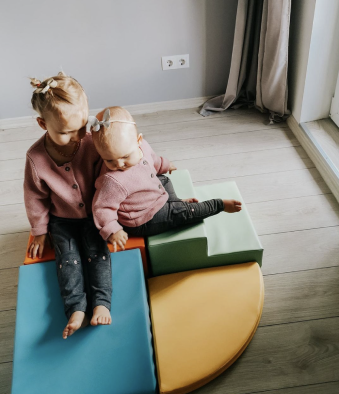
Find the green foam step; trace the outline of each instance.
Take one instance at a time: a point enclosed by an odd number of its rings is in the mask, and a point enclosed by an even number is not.
[[[197,197],[199,201],[203,201],[214,198],[235,199],[242,201],[242,212],[231,214],[223,212],[204,220],[200,223],[195,225],[177,229],[154,236],[148,237],[147,241],[151,268],[154,276],[203,268],[256,261],[261,267],[262,261],[263,249],[243,200],[235,182],[228,182],[196,187],[194,189],[188,170],[182,170],[173,172],[169,177],[179,198]]]

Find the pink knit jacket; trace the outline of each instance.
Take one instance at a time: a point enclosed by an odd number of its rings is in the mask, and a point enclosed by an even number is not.
[[[156,175],[168,172],[170,165],[169,160],[162,157],[157,156],[147,142],[143,140],[141,147],[143,153],[143,157],[138,164],[125,171],[111,171],[103,164],[100,176],[95,183],[96,191],[93,202],[93,209],[94,221],[104,240],[108,239],[110,235],[115,233],[122,229],[121,224],[130,227],[135,227],[143,224],[153,218],[154,214],[162,208],[168,199],[168,194],[157,177]]]
[[[91,134],[88,132],[81,142],[80,148],[71,161],[60,166],[55,163],[46,151],[44,142],[45,135],[32,145],[28,151],[26,157],[26,163],[24,181],[24,199],[28,218],[31,225],[31,232],[34,237],[48,232],[49,214],[65,218],[86,218],[92,211],[92,201],[95,190],[94,186],[95,180],[99,174],[102,163],[102,160],[96,150],[93,143]]]

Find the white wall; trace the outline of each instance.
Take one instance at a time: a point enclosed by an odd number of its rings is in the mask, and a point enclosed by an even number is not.
[[[99,108],[110,105],[128,105],[214,95],[225,91],[230,64],[237,0],[96,0],[60,0],[56,1],[46,0],[13,0],[2,2],[0,8],[0,37],[1,59],[0,88],[0,118],[7,118],[31,115],[30,100],[32,91],[27,77],[33,76],[41,79],[55,74],[62,68],[68,74],[76,78],[84,87],[88,95],[90,108]],[[161,55],[190,54],[190,69],[166,71],[161,70]]]
[[[300,120],[300,122],[306,122],[329,117],[331,102],[334,95],[339,68],[339,0],[317,0],[315,9],[311,41],[307,70],[303,102]]]
[[[305,85],[311,38],[316,0],[292,0],[290,30],[289,67],[288,73],[289,99],[292,114],[299,124],[300,122]]]
[[[328,117],[332,98],[334,93],[339,67],[339,0],[292,0],[290,43],[289,75],[290,103],[292,114],[298,123],[316,120]]]

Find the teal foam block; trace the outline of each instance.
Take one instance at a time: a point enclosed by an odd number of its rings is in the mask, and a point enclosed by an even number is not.
[[[242,212],[229,214],[224,212],[208,218],[196,225],[180,228],[147,238],[147,243],[152,274],[155,276],[197,269],[233,264],[237,264],[255,261],[262,265],[263,249],[256,232],[245,204],[235,182],[227,182],[196,187],[193,186],[188,170],[174,171],[170,177],[178,198],[196,197],[200,201],[216,198],[241,200],[242,204]]]
[[[30,265],[20,267],[19,278],[12,390],[12,394],[69,394],[111,394],[156,393],[156,383],[149,313],[142,264],[139,249],[112,254],[113,295],[112,300],[112,324],[108,326],[87,327],[78,331],[66,340],[62,339],[62,332],[67,322],[64,312],[57,281],[55,262]]]

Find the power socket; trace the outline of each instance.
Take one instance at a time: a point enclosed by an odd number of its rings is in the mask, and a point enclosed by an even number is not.
[[[184,54],[186,55],[180,55],[164,56],[160,59],[162,59],[162,68],[164,71],[173,70],[171,69],[189,68],[189,54]]]

